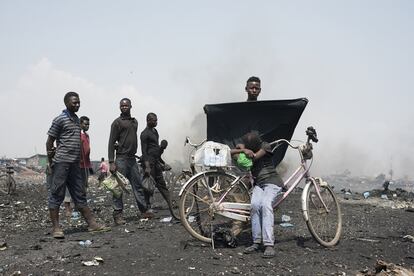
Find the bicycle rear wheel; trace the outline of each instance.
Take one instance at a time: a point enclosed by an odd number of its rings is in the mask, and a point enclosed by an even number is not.
[[[195,238],[204,242],[211,242],[212,235],[217,229],[224,228],[230,229],[232,226],[232,220],[217,214],[212,207],[212,203],[221,197],[221,195],[229,189],[230,185],[236,178],[235,176],[219,171],[210,171],[199,175],[193,179],[187,185],[180,198],[180,203],[179,208],[181,221],[186,230]],[[234,198],[234,194],[242,193],[244,198],[249,199],[248,191],[244,188],[245,186],[240,184],[235,186],[227,195],[224,199],[226,201],[230,201]]]
[[[342,217],[339,204],[333,190],[327,185],[319,186],[318,184],[312,183],[307,191],[306,200],[307,211],[308,215],[307,226],[313,237],[322,245],[326,247],[330,247],[335,245],[338,243],[342,230]],[[318,185],[321,197],[318,196],[315,185]],[[327,208],[327,210],[325,209],[324,204]]]

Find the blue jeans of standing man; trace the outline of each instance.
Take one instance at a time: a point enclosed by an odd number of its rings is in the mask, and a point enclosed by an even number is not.
[[[66,187],[67,187],[76,207],[82,208],[87,206],[86,194],[83,183],[80,169],[79,162],[74,162],[70,163],[66,162],[59,163],[55,163],[52,165],[53,171],[52,175],[47,179],[50,181],[49,186],[49,196],[48,205],[50,209],[58,209],[63,201],[64,200]]]
[[[281,192],[281,188],[274,184],[264,184],[259,186],[256,185],[253,190],[251,201],[251,219],[252,229],[253,243],[261,244],[262,242],[264,246],[274,246],[274,220],[273,205],[276,199],[277,195]]]
[[[144,191],[142,187],[142,177],[140,173],[139,174],[139,169],[135,158],[117,158],[115,161],[116,166],[118,171],[123,175],[129,180],[132,187],[133,193],[137,203],[139,210],[143,213],[147,211],[148,207],[145,200],[145,196]],[[113,197],[114,207],[114,212],[122,212],[123,208],[123,195],[119,198]]]

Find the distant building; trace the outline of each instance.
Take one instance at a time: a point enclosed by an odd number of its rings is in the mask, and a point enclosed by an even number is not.
[[[47,155],[40,154],[36,154],[26,159],[26,166],[38,169],[45,169],[47,166],[48,161],[47,156]]]

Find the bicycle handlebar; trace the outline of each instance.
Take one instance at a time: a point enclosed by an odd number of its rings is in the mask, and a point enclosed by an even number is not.
[[[188,144],[193,147],[196,148],[200,147],[203,144],[208,140],[206,139],[205,139],[199,143],[197,144],[191,142],[190,137],[186,136],[186,137],[185,141],[184,146],[187,144]]]
[[[299,144],[298,146],[291,145],[293,144],[289,143],[291,142],[285,139],[279,139],[274,141],[268,144],[272,145],[270,146],[283,142],[287,143],[290,147],[294,149],[298,149],[299,148]]]
[[[315,129],[311,126],[307,128],[306,132],[305,132],[308,137],[306,144],[309,144],[311,140],[312,141],[316,143],[318,142],[317,134]],[[279,139],[269,143],[271,146],[279,143],[284,142],[288,144],[291,148],[295,149],[299,149],[300,145],[296,146],[292,145],[289,140],[283,139]],[[277,147],[276,145],[275,149]]]

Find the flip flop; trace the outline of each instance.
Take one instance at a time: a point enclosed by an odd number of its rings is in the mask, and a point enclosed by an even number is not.
[[[273,247],[271,246],[266,246],[265,250],[262,257],[265,258],[273,258],[275,255],[275,251]]]
[[[56,239],[64,239],[64,232],[61,230],[54,230],[52,233],[52,237]]]
[[[99,225],[95,228],[88,228],[88,232],[91,233],[98,233],[111,231],[111,228],[109,227]]]

